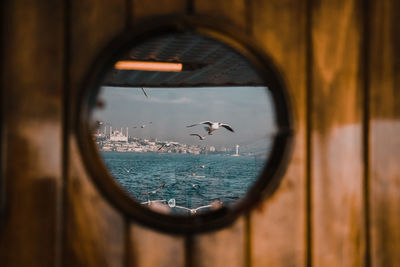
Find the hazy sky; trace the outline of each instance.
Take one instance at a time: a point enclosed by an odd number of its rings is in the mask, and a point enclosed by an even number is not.
[[[221,146],[232,147],[237,144],[246,147],[256,147],[265,146],[271,138],[267,136],[275,131],[275,126],[272,100],[269,91],[264,87],[215,87],[193,88],[145,88],[148,98],[143,93],[141,88],[111,87],[103,87],[99,96],[105,103],[105,108],[101,110],[94,110],[93,118],[111,124],[114,130],[123,127],[123,133],[126,134],[126,127],[129,127],[129,135],[142,138],[175,141],[188,144]],[[202,141],[189,133],[207,134],[203,128],[205,125],[189,128],[185,126],[203,121],[212,121],[221,122],[231,125],[235,132],[235,134],[223,128],[219,129]],[[142,124],[146,124],[145,128],[140,128]],[[134,130],[134,126],[139,127]]]

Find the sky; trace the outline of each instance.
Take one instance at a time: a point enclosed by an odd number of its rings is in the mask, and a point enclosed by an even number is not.
[[[123,133],[126,134],[126,127],[129,127],[129,136],[133,136],[146,139],[156,138],[160,140],[176,141],[181,143],[221,147],[234,147],[237,143],[243,148],[249,149],[266,147],[271,139],[271,135],[276,131],[274,110],[270,91],[265,87],[207,87],[185,88],[145,88],[148,98],[144,94],[140,88],[122,87],[102,87],[99,96],[105,103],[105,107],[101,110],[94,110],[93,119],[109,123],[116,129],[123,127]],[[187,128],[186,126],[204,121],[214,121],[228,124],[234,129],[235,134],[222,127],[202,141],[197,137],[189,135],[193,133],[205,135],[204,125]],[[147,125],[142,129],[140,125]]]

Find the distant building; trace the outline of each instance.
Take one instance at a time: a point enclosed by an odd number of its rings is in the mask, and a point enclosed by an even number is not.
[[[128,142],[128,137],[123,135],[121,132],[117,131],[116,131],[112,133],[111,133],[110,137],[110,141],[117,142]]]
[[[210,152],[215,152],[216,150],[214,146],[210,146],[209,149]]]

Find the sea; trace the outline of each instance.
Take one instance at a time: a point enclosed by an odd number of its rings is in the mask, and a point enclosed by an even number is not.
[[[212,209],[215,203],[219,205],[231,205],[243,198],[260,174],[264,166],[266,156],[235,156],[223,154],[205,155],[162,153],[108,152],[101,152],[103,159],[111,174],[126,192],[132,196],[135,200],[144,205],[157,202],[169,207],[171,212],[179,214],[191,214]]]

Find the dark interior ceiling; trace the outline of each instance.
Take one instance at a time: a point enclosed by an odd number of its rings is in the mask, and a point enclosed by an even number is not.
[[[193,70],[185,70],[178,72],[141,71],[131,70],[119,70],[113,69],[105,79],[103,83],[106,86],[139,87],[190,87],[239,86],[261,86],[266,84],[259,76],[254,69],[244,57],[229,47],[220,42],[210,38],[189,32],[187,33],[162,35],[142,42],[131,49],[124,59],[143,61],[176,62],[183,63],[184,67],[188,66],[194,68]]]

